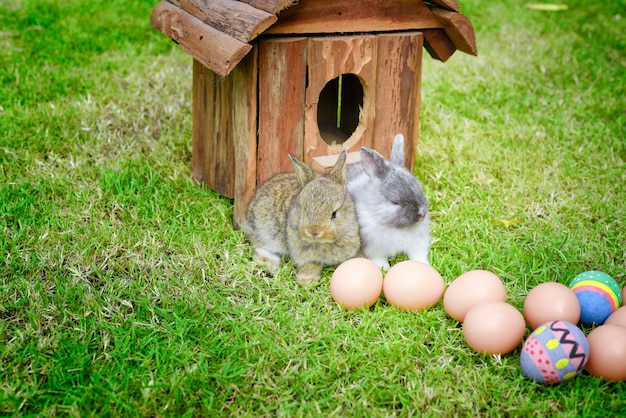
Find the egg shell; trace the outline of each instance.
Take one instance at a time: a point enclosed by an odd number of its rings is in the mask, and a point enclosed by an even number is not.
[[[330,290],[333,300],[346,309],[349,310],[372,306],[380,296],[382,290],[383,280],[383,276],[379,267],[371,260],[364,258],[353,258],[342,263],[336,268],[331,277],[330,282]]]
[[[622,306],[626,306],[626,285],[622,290]]]
[[[465,316],[471,307],[482,302],[495,301],[505,302],[506,296],[506,291],[503,283],[498,276],[491,272],[484,270],[473,270],[462,274],[452,282],[450,284],[444,294],[443,303],[444,309],[449,316],[461,322],[464,321]]]
[[[418,261],[406,260],[395,265],[386,273],[383,283],[383,293],[390,304],[397,308],[413,311],[424,309],[437,303],[441,298],[444,292],[445,286],[442,276],[432,267],[427,264]]]
[[[626,306],[622,306],[614,312],[608,317],[604,323],[604,325],[609,324],[619,325],[622,326],[626,327]]]
[[[580,306],[577,298],[573,291],[567,286],[560,283],[552,282],[546,282],[538,285],[532,289],[525,298],[523,310],[525,318],[532,330],[547,322],[558,320],[564,320],[574,324],[578,323],[580,316]]]
[[[620,288],[615,280],[603,272],[597,271],[590,271],[579,274],[569,285],[578,299],[581,311],[580,318],[580,323],[590,326],[603,324],[610,314],[618,308],[621,304],[622,300]]]
[[[592,330],[587,337],[590,349],[590,355],[589,360],[586,366],[586,370],[592,375],[608,381],[622,381],[626,380],[626,327],[613,324],[605,324]]]
[[[514,307],[504,302],[495,301],[493,302],[484,302],[474,306],[467,312],[463,326],[463,332],[466,342],[474,351],[488,355],[497,354],[505,354],[513,350],[520,344],[523,339],[526,327],[525,321],[521,313]]]
[[[575,377],[583,370],[589,359],[590,349],[589,344],[582,330],[573,323],[566,321],[551,321],[537,327],[524,342],[520,357],[520,362],[524,375],[540,383],[547,384],[556,384]]]

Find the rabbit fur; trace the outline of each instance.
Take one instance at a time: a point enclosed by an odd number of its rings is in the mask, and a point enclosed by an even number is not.
[[[275,175],[257,189],[249,204],[247,215],[242,224],[243,231],[250,239],[255,250],[254,260],[264,266],[269,273],[274,274],[279,267],[282,256],[290,256],[297,269],[297,279],[302,282],[317,281],[321,276],[323,265],[336,265],[357,255],[360,247],[360,239],[354,204],[346,189],[346,161],[347,153],[345,151],[340,154],[334,167],[328,175],[321,175],[292,155],[289,155],[295,169],[295,173],[283,173]]]
[[[347,187],[356,207],[362,246],[362,254],[385,270],[389,270],[389,258],[401,253],[406,254],[410,259],[429,264],[430,233],[429,228],[428,200],[424,194],[421,183],[404,167],[404,136],[400,133],[394,137],[390,159],[386,161],[380,154],[370,148],[362,147],[360,151],[361,161],[349,167],[347,173]]]

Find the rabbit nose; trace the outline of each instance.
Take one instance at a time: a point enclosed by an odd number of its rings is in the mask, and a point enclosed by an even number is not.
[[[313,241],[321,241],[323,242],[332,241],[332,234],[329,235],[329,231],[320,226],[316,225],[309,225],[301,228],[300,231],[300,235],[304,238]]]
[[[426,215],[427,211],[427,207],[423,206],[420,206],[414,214],[414,223],[416,223],[422,220]]]
[[[416,213],[414,219],[414,223],[416,223],[422,220],[425,216],[425,214],[421,213]]]
[[[323,229],[318,226],[309,226],[305,228],[304,227],[304,232],[307,237],[311,238],[316,239],[320,238],[323,234]]]

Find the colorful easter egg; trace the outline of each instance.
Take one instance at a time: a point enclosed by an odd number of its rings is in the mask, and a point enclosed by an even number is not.
[[[572,323],[565,321],[552,321],[541,325],[533,331],[524,343],[521,354],[520,362],[524,374],[540,383],[551,384],[559,383],[572,378],[579,374],[584,369],[589,357],[589,344],[582,330]]]
[[[580,274],[571,282],[569,286],[575,294],[579,302],[581,310],[580,321],[583,325],[602,325],[608,316],[620,306],[622,299],[621,290],[616,281],[608,275],[599,271],[589,271]]]

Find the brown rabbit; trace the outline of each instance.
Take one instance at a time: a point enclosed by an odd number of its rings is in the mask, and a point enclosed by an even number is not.
[[[324,265],[336,265],[357,255],[360,245],[358,226],[354,205],[345,185],[346,163],[347,152],[340,154],[334,167],[328,175],[320,175],[292,155],[289,155],[295,169],[295,173],[282,173],[274,176],[257,189],[249,204],[247,216],[242,223],[243,230],[251,240],[255,250],[255,260],[264,266],[272,275],[277,270],[283,256],[290,256],[297,269],[297,279],[302,282],[310,282],[319,280]]]

